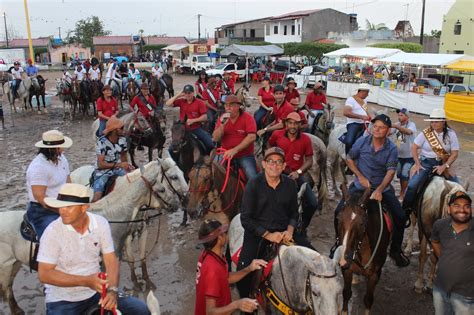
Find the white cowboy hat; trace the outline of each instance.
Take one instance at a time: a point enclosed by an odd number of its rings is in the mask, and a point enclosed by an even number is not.
[[[65,183],[60,189],[57,198],[48,197],[44,199],[45,203],[49,206],[54,208],[58,208],[88,204],[91,202],[89,198],[90,194],[89,188],[85,186],[80,184],[70,183]]]
[[[370,85],[366,83],[361,83],[363,84],[359,84],[357,90],[360,91],[358,90],[363,90],[370,91]]]
[[[424,119],[424,121],[446,121],[446,117],[445,110],[443,109],[442,109],[437,108],[433,109],[430,115],[429,119]]]
[[[73,143],[72,139],[63,135],[63,133],[57,130],[51,130],[44,132],[42,135],[42,140],[37,142],[34,147],[43,148],[70,148]]]

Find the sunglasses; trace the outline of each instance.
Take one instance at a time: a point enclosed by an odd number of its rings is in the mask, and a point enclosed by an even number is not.
[[[284,163],[284,161],[280,159],[276,160],[270,159],[265,160],[266,163],[271,166],[277,165],[278,166],[282,166]]]

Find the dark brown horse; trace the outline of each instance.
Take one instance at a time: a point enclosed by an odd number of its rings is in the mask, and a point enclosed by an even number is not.
[[[71,85],[71,97],[73,110],[72,111],[72,116],[74,119],[76,112],[76,110],[81,103],[81,94],[80,83],[76,80],[78,79],[73,79]]]
[[[138,88],[136,81],[133,79],[129,79],[127,87],[127,92],[126,90],[127,97],[130,103],[137,94]]]
[[[96,113],[96,106],[98,98],[102,96],[102,92],[103,84],[100,80],[91,80],[90,88],[91,98],[92,103],[93,101],[94,109],[94,116]]]
[[[150,92],[154,97],[157,103],[158,104],[162,104],[164,100],[165,96],[164,95],[167,90],[170,98],[174,96],[173,80],[172,76],[164,73],[160,80],[153,76],[151,72],[144,70],[142,76],[146,81],[150,88]]]
[[[29,103],[31,108],[33,108],[32,101],[32,97],[35,96],[37,104],[38,112],[41,113],[40,102],[40,96],[43,103],[43,107],[46,112],[45,91],[45,84],[47,80],[48,79],[44,79],[41,75],[37,75],[34,77],[32,77],[32,84],[30,88],[29,99]]]
[[[383,266],[386,260],[387,254],[387,250],[390,240],[390,233],[386,224],[381,204],[371,200],[369,200],[371,193],[370,189],[358,194],[357,193],[349,195],[347,188],[344,183],[341,187],[345,201],[345,205],[338,218],[338,234],[340,239],[342,236],[342,257],[339,262],[342,268],[344,280],[343,301],[343,314],[348,312],[348,303],[352,295],[352,285],[353,273],[365,276],[367,279],[366,293],[364,297],[364,303],[367,314],[369,312],[373,304],[375,288],[380,278]]]

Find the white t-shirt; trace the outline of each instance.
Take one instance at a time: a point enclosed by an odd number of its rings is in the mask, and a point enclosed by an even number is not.
[[[389,74],[387,70],[387,69],[384,68],[381,73],[382,75],[383,80],[388,80],[389,78]]]
[[[70,173],[68,162],[64,154],[61,154],[57,165],[52,162],[47,160],[43,154],[38,154],[31,162],[27,169],[26,175],[28,196],[30,202],[38,202],[34,197],[32,191],[31,185],[47,186],[45,197],[56,198],[59,192],[61,186],[65,184]]]
[[[414,122],[410,120],[409,120],[407,124],[406,125],[402,125],[402,127],[406,128],[414,132],[410,135],[403,134],[403,133],[396,129],[394,129],[396,136],[398,148],[398,157],[401,158],[412,158],[411,149],[413,143],[417,132],[416,126]],[[400,125],[401,123],[396,121],[395,125]]]
[[[87,232],[81,236],[72,226],[63,224],[61,217],[52,222],[45,230],[40,240],[41,245],[39,251],[37,260],[39,262],[56,265],[55,269],[64,273],[74,275],[86,276],[100,272],[100,254],[108,254],[114,252],[114,247],[110,227],[108,221],[102,216],[87,212],[89,219],[89,226]],[[97,292],[87,287],[61,287],[45,284],[46,303],[61,301],[76,302],[86,300],[92,296]]]
[[[74,75],[75,75],[78,81],[82,81],[87,72],[86,71],[83,67],[80,72],[76,70],[74,71]]]
[[[113,63],[111,63],[108,68],[106,76],[106,83],[107,85],[109,80],[114,78],[116,74],[116,68],[118,67]],[[113,66],[115,65],[115,67]]]
[[[162,77],[161,76],[163,75],[163,70],[159,66],[157,70],[154,66],[152,69],[152,75],[158,78],[158,79]]]
[[[99,68],[95,69],[91,67],[89,70],[89,73],[91,80],[98,80],[99,78],[100,73],[100,69]]]
[[[360,115],[365,115],[365,116],[369,115],[367,113],[353,97],[351,96],[346,100],[345,105],[351,107],[352,111],[352,113]],[[347,118],[347,124],[354,123],[359,123],[361,124],[365,122],[361,119]],[[367,105],[367,101],[365,99],[364,101],[365,105]]]
[[[443,141],[443,133],[438,133],[434,131],[434,133],[447,153],[450,154],[452,150],[460,150],[460,147],[456,133],[452,130],[448,128],[448,136],[446,137],[446,141]],[[421,147],[421,151],[420,155],[429,158],[436,158],[437,156],[435,152],[433,151],[424,134],[422,132],[415,138],[414,142],[417,146]]]
[[[129,68],[128,73],[129,78],[131,78],[135,80],[140,79],[140,73],[138,69],[135,69],[133,72],[131,68],[130,70]]]
[[[12,76],[13,74],[14,79],[22,79],[22,74],[24,71],[22,67],[19,67],[17,71],[14,67],[11,71]]]

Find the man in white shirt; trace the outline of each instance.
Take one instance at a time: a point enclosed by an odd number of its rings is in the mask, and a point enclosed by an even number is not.
[[[160,63],[157,63],[153,66],[152,71],[152,75],[158,79],[160,79],[162,77],[163,73],[163,71],[159,64]]]
[[[370,117],[368,113],[367,101],[366,100],[370,91],[370,86],[367,84],[360,84],[356,95],[350,97],[346,100],[345,105],[343,112],[344,116],[347,117],[347,133],[344,139],[346,156],[350,150],[357,139],[363,134],[364,130],[364,124],[370,122]]]
[[[18,95],[17,91],[19,86],[22,79],[22,76],[24,72],[23,68],[20,66],[20,62],[16,61],[15,63],[14,61],[14,66],[11,71],[11,73],[13,77],[12,88],[13,96],[18,99]]]
[[[140,85],[141,87],[141,76],[139,70],[135,68],[135,67],[134,63],[130,63],[129,66],[128,75],[129,79],[133,79],[139,87]]]
[[[78,65],[74,73],[74,75],[78,82],[82,82],[87,75],[87,71],[80,65]]]
[[[389,73],[387,69],[387,68],[384,67],[381,73],[382,75],[382,79],[385,81],[389,79]]]
[[[88,73],[91,80],[93,81],[97,81],[101,80],[101,74],[99,66],[99,64],[95,64],[90,68]]]
[[[105,84],[108,85],[110,85],[110,81],[116,77],[117,66],[116,59],[110,59],[109,62],[108,69],[107,71]]]
[[[40,240],[41,244],[37,259],[39,263],[38,271],[39,279],[45,286],[47,315],[72,314],[85,314],[99,304],[107,310],[119,309],[122,314],[150,314],[145,304],[136,298],[130,297],[119,297],[118,293],[119,277],[119,263],[114,251],[114,246],[109,224],[104,217],[88,212],[89,206],[89,189],[84,185],[67,183],[62,186],[56,198],[45,198],[45,202],[49,207],[59,208],[60,217],[49,225]],[[99,278],[101,255],[106,274],[106,279]],[[99,292],[101,293],[104,285],[107,289],[106,296],[102,298]]]

